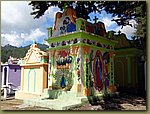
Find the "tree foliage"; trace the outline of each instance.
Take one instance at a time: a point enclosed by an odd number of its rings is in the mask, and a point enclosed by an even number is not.
[[[82,2],[84,1],[32,1],[28,4],[32,6],[33,6],[33,13],[32,11],[31,15],[35,15],[34,19],[35,18],[38,18],[43,15],[44,15],[45,11],[49,9],[47,8],[54,6],[58,6],[62,12],[66,7],[70,7],[75,9],[77,13],[77,17],[80,18],[80,17],[85,19],[89,19],[89,18],[88,14],[94,11],[96,12],[100,8],[96,7],[96,5],[95,4],[100,2],[90,1],[92,2],[86,1]]]

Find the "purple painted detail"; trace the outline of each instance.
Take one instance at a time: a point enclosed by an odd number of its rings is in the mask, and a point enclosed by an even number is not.
[[[77,63],[79,63],[80,59],[81,58],[77,58]]]
[[[8,87],[9,82],[10,83],[12,84],[12,89],[14,89],[18,87],[19,85],[20,87],[21,79],[21,66],[19,65],[14,64],[16,65],[13,64],[4,64],[6,65],[1,65],[2,71],[1,72],[2,76],[1,80],[2,78],[1,83],[2,87],[5,83]]]

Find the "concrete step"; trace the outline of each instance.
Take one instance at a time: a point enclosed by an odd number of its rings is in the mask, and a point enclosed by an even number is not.
[[[54,100],[50,99],[41,100],[37,99],[25,99],[24,102],[24,104],[31,105],[31,106],[35,106],[44,107],[56,110],[67,110],[74,107],[81,106],[81,102],[77,101],[79,102],[75,101],[71,100],[73,101],[65,101],[58,99],[52,99]]]

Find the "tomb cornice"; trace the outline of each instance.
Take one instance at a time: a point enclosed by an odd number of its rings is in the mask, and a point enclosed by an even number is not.
[[[48,48],[47,51],[52,50],[59,50],[63,48],[64,49],[65,49],[75,46],[87,46],[91,47],[95,49],[99,49],[105,51],[116,51],[113,49],[109,49],[101,47],[100,47],[93,45],[82,43],[76,43],[78,44],[67,45],[63,46],[59,46],[51,48]]]
[[[35,66],[48,65],[48,63],[41,63],[35,62],[37,63],[29,63],[19,65],[21,66],[27,66],[28,67]]]
[[[122,56],[127,55],[132,55],[130,54],[135,55],[137,55],[142,54],[142,50],[135,48],[124,48],[122,49],[115,49],[115,53],[117,53],[115,54],[120,53],[124,55]]]
[[[110,40],[101,36],[95,35],[95,34],[82,31],[75,31],[77,32],[62,34],[64,35],[60,35],[56,37],[52,37],[47,39],[45,39],[49,44],[52,43],[60,42],[63,41],[72,40],[76,38],[87,39],[103,43],[104,44],[114,45],[113,46],[118,42],[114,40]]]

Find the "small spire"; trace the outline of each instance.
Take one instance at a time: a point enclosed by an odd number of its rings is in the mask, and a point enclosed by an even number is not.
[[[96,16],[95,16],[93,20],[95,21],[96,24],[98,19]]]
[[[65,12],[68,6],[66,3],[65,3],[63,7],[63,8]]]
[[[121,33],[120,29],[118,32],[119,36]]]
[[[37,48],[37,44],[36,40],[33,40],[33,44],[29,47],[32,48]]]
[[[37,44],[36,40],[34,40],[36,39],[32,40],[32,44]]]

